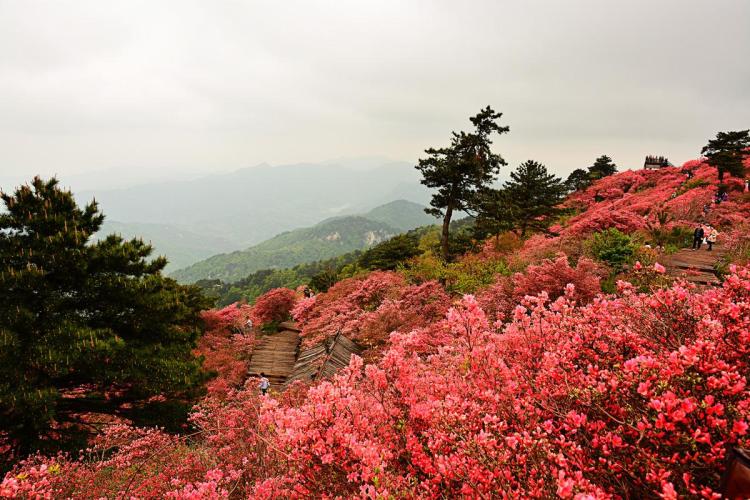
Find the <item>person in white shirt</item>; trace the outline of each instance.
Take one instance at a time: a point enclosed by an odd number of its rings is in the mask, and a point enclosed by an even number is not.
[[[270,387],[270,383],[268,379],[266,377],[264,373],[259,374],[261,377],[258,386],[260,390],[262,395],[266,395],[268,390]]]

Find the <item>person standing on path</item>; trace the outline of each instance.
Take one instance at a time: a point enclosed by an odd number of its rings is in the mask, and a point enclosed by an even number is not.
[[[708,230],[708,234],[706,238],[707,243],[708,247],[707,251],[712,251],[712,247],[715,242],[716,242],[718,235],[718,231],[714,228],[709,226]]]
[[[270,382],[269,381],[266,377],[264,373],[261,373],[260,376],[261,376],[260,381],[258,386],[260,390],[262,395],[266,395],[268,390],[270,386]]]
[[[694,231],[694,235],[692,249],[697,251],[701,247],[705,232],[702,225],[698,225]]]

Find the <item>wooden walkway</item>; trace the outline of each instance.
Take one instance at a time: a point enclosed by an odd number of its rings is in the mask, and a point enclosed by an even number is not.
[[[271,384],[271,388],[277,390],[281,389],[295,366],[300,340],[299,330],[287,323],[282,323],[278,332],[258,336],[259,343],[253,350],[248,368],[249,376],[257,377],[264,372]]]
[[[684,279],[697,284],[707,286],[717,286],[721,283],[715,271],[715,265],[726,253],[726,249],[720,245],[714,245],[713,251],[707,251],[707,246],[704,244],[700,250],[682,249],[674,254],[668,256],[664,264],[671,276]]]
[[[292,372],[287,380],[287,384],[299,380],[305,382],[310,382],[333,376],[337,371],[347,366],[353,354],[360,355],[363,350],[359,345],[339,333],[334,337],[301,352]]]

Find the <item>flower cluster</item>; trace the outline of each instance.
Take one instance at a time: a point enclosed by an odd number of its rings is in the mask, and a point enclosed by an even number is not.
[[[290,318],[290,314],[298,298],[295,291],[287,288],[276,288],[269,291],[257,298],[252,309],[253,319],[259,324],[264,324],[274,322],[281,322]]]

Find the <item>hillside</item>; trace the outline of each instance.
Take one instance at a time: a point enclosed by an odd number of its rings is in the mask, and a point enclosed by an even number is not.
[[[154,254],[166,256],[169,262],[165,270],[169,272],[185,267],[216,254],[232,250],[234,246],[230,241],[218,237],[195,233],[183,227],[165,224],[131,223],[105,220],[101,230],[94,236],[95,240],[110,234],[118,234],[127,239],[140,238],[154,247]]]
[[[404,200],[397,200],[392,202],[379,206],[371,210],[364,215],[367,219],[383,223],[400,230],[405,231],[422,226],[431,225],[437,223],[437,219],[429,215],[424,212],[424,206],[416,203]]]
[[[367,248],[401,232],[420,226],[434,223],[435,219],[425,213],[423,206],[402,199],[378,207],[360,216],[341,216],[327,219],[311,227],[297,229],[280,234],[268,240],[244,250],[216,255],[171,273],[179,281],[189,283],[204,279],[219,279],[225,282],[235,282],[258,270],[290,268],[297,265],[331,258],[353,251]]]
[[[399,230],[388,225],[359,216],[349,216],[328,220],[311,227],[298,229],[280,234],[264,242],[241,251],[217,255],[172,273],[171,276],[181,282],[189,283],[202,279],[220,279],[224,281],[236,281],[255,271],[262,269],[291,267],[297,264],[328,258],[355,250],[365,248],[397,234]]]

